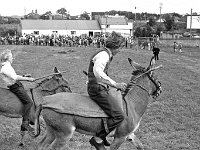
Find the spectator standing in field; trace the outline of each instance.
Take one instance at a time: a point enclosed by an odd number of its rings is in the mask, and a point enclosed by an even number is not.
[[[148,49],[150,52],[151,48],[151,44],[152,43],[148,42]]]
[[[128,45],[128,38],[126,38],[125,41],[125,46],[127,49]]]
[[[152,50],[155,58],[155,60],[159,60],[159,57],[158,57],[160,50],[157,46],[156,44],[154,45]]]
[[[174,41],[173,48],[174,48],[174,52],[176,52],[178,48],[178,46],[177,42]]]
[[[180,41],[178,45],[179,52],[182,52],[182,43]]]

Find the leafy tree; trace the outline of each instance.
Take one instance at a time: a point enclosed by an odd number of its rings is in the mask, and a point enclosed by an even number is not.
[[[140,27],[137,27],[135,30],[134,36],[135,35],[137,37],[141,37],[142,33],[142,31]]]
[[[84,11],[83,14],[80,15],[81,18],[85,18],[86,20],[90,20],[90,17],[86,11]]]
[[[151,27],[153,27],[156,23],[155,19],[152,17],[150,17],[149,20],[148,25]]]
[[[17,33],[18,33],[17,29],[12,28],[14,29],[12,29],[0,28],[0,35],[3,36],[7,36],[8,35],[13,36]]]
[[[57,13],[62,15],[62,20],[63,18],[63,16],[67,16],[68,14],[67,15],[67,10],[64,8],[60,8],[62,9],[59,9],[56,11]]]
[[[8,17],[4,17],[0,16],[0,24],[20,24],[20,19],[16,18]]]
[[[170,14],[166,14],[164,18],[165,19],[164,23],[167,31],[171,30],[172,28],[173,30],[174,23],[174,19]]]
[[[146,32],[145,36],[147,37],[151,37],[154,32],[153,28],[149,25],[147,23],[146,28]]]
[[[141,37],[146,37],[146,30],[145,26],[142,30],[141,35]]]
[[[198,13],[197,12],[193,12],[192,15],[198,15]]]
[[[113,15],[113,16],[117,14],[118,12],[114,10],[112,10],[108,12],[109,15]]]
[[[155,34],[161,36],[161,31],[164,31],[165,30],[165,26],[164,28],[163,24],[161,24],[157,26],[156,31],[155,33],[157,33]]]
[[[53,14],[52,13],[51,11],[47,11],[47,12],[41,15],[40,18],[45,20],[50,18],[48,17]]]
[[[172,16],[180,18],[183,16],[179,14],[174,12],[172,15]]]

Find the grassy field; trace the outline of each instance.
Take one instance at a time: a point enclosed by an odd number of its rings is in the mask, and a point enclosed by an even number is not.
[[[157,65],[163,64],[163,68],[156,71],[162,84],[163,92],[156,102],[150,103],[146,112],[142,120],[139,128],[136,134],[144,145],[147,150],[200,150],[200,49],[196,48],[183,48],[183,53],[173,53],[173,47],[165,48],[161,48],[160,59],[157,63]],[[90,56],[98,49],[94,48],[61,47],[20,46],[9,45],[3,46],[1,44],[0,51],[7,48],[13,50],[15,60],[14,58],[13,66],[18,74],[24,74],[29,73],[36,78],[53,72],[53,68],[56,66],[61,71],[69,71],[63,75],[70,85],[72,90],[79,93],[86,93],[85,76],[82,72],[82,70],[87,70]],[[13,119],[0,116],[0,150],[37,150],[37,142],[40,141],[45,132],[45,128],[42,128],[42,133],[38,138],[34,139],[30,138],[27,134],[25,141],[26,145],[23,147],[18,147],[20,136],[20,127],[21,119]],[[114,59],[111,65],[110,76],[117,81],[121,81],[128,82],[131,71],[127,58],[131,58],[143,66],[148,66],[152,53],[151,51],[143,50],[139,50],[123,49]],[[72,150],[88,150],[95,149],[88,142],[91,136],[82,135],[76,132],[72,139],[68,142],[67,149]],[[136,148],[126,141],[120,148],[120,150],[132,150]],[[30,86],[25,82],[23,82],[26,86]]]

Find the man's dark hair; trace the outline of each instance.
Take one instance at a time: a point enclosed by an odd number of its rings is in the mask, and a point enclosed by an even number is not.
[[[121,44],[125,42],[125,38],[122,37],[121,34],[117,33],[113,31],[108,37],[105,42],[105,47],[109,48],[110,49],[118,49],[121,45]]]

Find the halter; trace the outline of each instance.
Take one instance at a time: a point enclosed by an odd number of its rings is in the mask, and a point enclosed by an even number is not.
[[[55,88],[51,90],[45,89],[42,85],[42,83],[48,80],[51,80],[48,78],[44,80],[39,83],[37,83],[37,86],[33,89],[40,87],[43,89],[41,90],[50,94],[50,95],[55,94],[56,94],[56,90],[60,88],[64,91],[66,92],[65,88],[69,89],[69,92],[71,92],[70,88],[66,85],[65,84],[61,84]],[[59,81],[58,82],[59,84]]]
[[[123,97],[125,97],[129,90],[134,86],[136,86],[147,92],[149,96],[152,96],[154,98],[158,97],[162,91],[161,84],[161,82],[160,81],[156,81],[156,80],[152,75],[151,77],[148,73],[152,70],[149,70],[139,75],[132,80],[130,82],[127,86],[127,87],[124,93],[123,92]],[[147,74],[147,75],[149,79],[149,80],[153,82],[156,88],[156,91],[151,94],[147,89],[142,86],[138,84],[136,84],[136,80],[146,74]]]
[[[46,92],[50,95],[56,94],[56,90],[60,88],[64,91],[66,92],[65,88],[69,89],[69,92],[71,92],[71,89],[67,86],[65,84],[61,84],[54,89],[50,90],[44,89],[43,85],[42,87],[43,82],[50,80],[51,79],[47,78],[38,83],[37,84],[34,88],[31,88],[29,89],[31,94],[32,99],[35,110],[36,108],[36,103],[34,98],[33,89],[35,89],[39,87],[43,88],[42,89],[41,91],[45,91]]]

